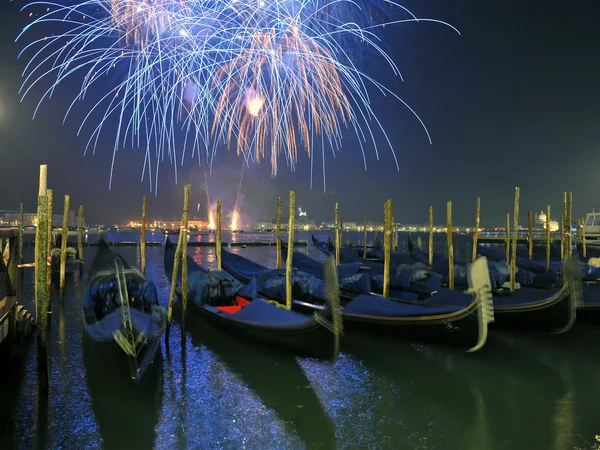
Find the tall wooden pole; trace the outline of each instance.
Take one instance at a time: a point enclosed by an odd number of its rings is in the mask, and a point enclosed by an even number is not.
[[[47,255],[51,257],[52,253],[53,244],[52,240],[53,224],[53,193],[52,189],[47,189],[47,234],[48,238],[47,249]],[[47,270],[46,277],[46,287],[48,294],[48,312],[50,315],[52,309],[51,300],[51,281],[52,269]]]
[[[367,218],[368,217],[364,216],[363,223],[363,258],[366,259],[367,257]]]
[[[282,197],[278,197],[277,209],[276,224],[276,269],[279,269],[281,267],[282,257],[281,235],[282,205]]]
[[[335,202],[334,209],[334,219],[335,241],[335,256],[336,268],[340,263],[340,235],[339,218],[338,216],[339,212],[338,208],[339,208],[338,202]]]
[[[429,241],[428,245],[429,259],[429,264],[431,267],[433,263],[434,247],[434,234],[433,211],[433,206],[429,206]]]
[[[78,258],[81,264],[82,262],[83,264],[83,243],[82,245],[83,238],[83,234],[84,218],[83,214],[84,212],[83,205],[79,205],[78,218],[78,239],[77,243],[78,247]]]
[[[40,168],[40,179],[37,208],[37,220],[35,250],[35,278],[37,333],[38,346],[37,353],[39,385],[41,392],[48,393],[48,366],[47,343],[47,328],[48,292],[46,288],[46,274],[48,269],[47,262],[47,242],[48,238],[47,231],[47,166],[43,164]]]
[[[179,270],[179,266],[181,259],[182,247],[183,233],[180,232],[178,236],[178,240],[175,253],[174,262],[171,279],[171,283],[170,292],[167,310],[167,329],[165,335],[165,339],[168,343],[169,336],[169,332],[170,324],[172,317],[172,312],[177,282]]]
[[[217,206],[217,217],[216,240],[216,248],[215,250],[216,254],[217,266],[217,270],[222,270],[221,249],[221,242],[222,238],[221,234],[222,226],[222,199],[218,199]]]
[[[532,211],[528,211],[528,241],[529,255],[529,259],[532,260],[533,258],[533,220]]]
[[[507,264],[510,264],[510,214],[506,213],[506,226],[505,247],[505,255]]]
[[[514,292],[515,288],[516,262],[517,250],[518,228],[519,212],[520,192],[520,188],[516,186],[515,191],[514,209],[513,216],[513,226],[512,249],[512,255],[510,263],[510,291]]]
[[[581,244],[583,248],[583,257],[586,258],[587,258],[587,244],[585,240],[585,220],[586,222],[585,216],[582,220],[581,227]]]
[[[295,192],[290,190],[289,203],[289,210],[288,233],[288,244],[286,264],[286,307],[289,311],[292,306],[292,270],[295,222]]]
[[[567,255],[570,256],[572,255],[572,236],[571,232],[572,216],[572,205],[573,197],[572,192],[568,192],[568,206],[567,217],[568,219],[566,225],[568,241],[568,250]]]
[[[47,182],[47,165],[43,164],[45,165],[40,165],[39,181],[38,200],[38,209],[36,230],[35,237],[34,249],[36,264],[38,259],[39,247],[38,243],[40,232],[40,228],[39,223],[40,219],[39,210],[39,197],[44,196],[42,197],[46,198]],[[37,290],[38,286],[36,282],[34,289],[35,290],[36,306],[36,312],[37,310],[37,302],[38,294]],[[36,280],[38,279],[38,268],[37,263],[34,269],[34,275]],[[44,212],[46,211],[47,205],[47,198],[44,202]],[[45,228],[43,232],[44,235],[47,231]]]
[[[170,325],[172,314],[174,300],[178,277],[180,262],[182,266],[182,285],[181,289],[182,301],[182,333],[185,333],[185,310],[183,305],[185,296],[186,307],[187,305],[187,220],[189,208],[189,200],[191,189],[191,185],[187,184],[184,188],[184,203],[180,228],[172,272],[170,292],[167,309],[167,329],[165,335],[165,339],[168,344],[169,339]],[[185,287],[184,284],[184,269],[185,271]],[[182,259],[185,260],[185,269]]]
[[[399,240],[397,224],[394,217],[392,215],[393,235],[393,248],[396,252],[398,249],[398,240]]]
[[[550,225],[551,219],[550,214],[551,216],[551,206],[547,204],[546,225],[546,270],[548,271],[550,267],[551,242],[551,230]]]
[[[70,205],[70,195],[66,194],[64,198],[64,213],[63,218],[62,237],[60,257],[60,291],[62,296],[65,284],[66,266],[66,254],[68,235],[68,224]]]
[[[480,222],[480,197],[477,197],[476,208],[476,219],[475,224],[476,222],[475,229],[473,235],[473,242],[472,261],[475,262],[477,258],[478,238],[479,234]]]
[[[448,261],[448,270],[449,288],[454,290],[454,263],[453,240],[452,213],[452,202],[448,200],[447,205],[447,239]]]
[[[184,188],[184,203],[180,228],[181,250],[182,282],[181,292],[182,294],[182,336],[185,336],[185,319],[187,310],[188,288],[188,264],[187,257],[188,223],[189,207],[192,184],[187,184]]]
[[[567,220],[567,193],[563,191],[563,211],[560,217],[560,227],[559,225],[560,233],[560,258],[564,260],[567,253],[566,251],[565,232],[565,224]]]
[[[142,217],[140,235],[140,247],[141,269],[142,275],[145,276],[146,264],[146,237],[147,215],[147,198],[145,195],[142,200]]]
[[[390,273],[391,257],[392,235],[392,199],[385,201],[384,210],[384,265],[383,296],[388,298],[389,294]]]
[[[48,242],[47,251],[50,256],[53,246],[52,238],[53,238],[53,189],[47,189],[47,194],[48,200],[47,205],[48,225],[47,229],[48,235]]]
[[[20,203],[19,218],[19,227],[18,236],[19,242],[19,263],[20,265],[23,261],[23,239],[24,217],[24,207],[23,203]]]

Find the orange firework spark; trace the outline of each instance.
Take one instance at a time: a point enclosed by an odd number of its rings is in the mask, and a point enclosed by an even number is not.
[[[298,27],[292,24],[286,31],[278,35],[275,31],[254,33],[249,49],[218,70],[213,84],[220,93],[217,97],[215,118],[211,132],[231,146],[233,139],[237,140],[236,147],[237,153],[248,153],[252,147],[256,161],[264,159],[269,151],[273,176],[277,171],[278,156],[283,150],[293,163],[297,160],[299,144],[309,155],[311,151],[311,132],[331,137],[340,135],[341,124],[352,120],[352,108],[343,87],[335,58],[328,49],[309,37],[300,33]]]

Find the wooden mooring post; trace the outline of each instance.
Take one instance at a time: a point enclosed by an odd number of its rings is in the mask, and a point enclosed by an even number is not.
[[[572,205],[573,197],[572,192],[568,192],[568,197],[567,220],[566,226],[567,230],[568,248],[567,256],[570,257],[572,254],[572,235],[571,231],[572,217]]]
[[[221,229],[222,231],[222,199],[218,199],[217,204],[217,213],[216,236],[216,248],[215,250],[217,266],[217,270],[222,270],[221,248],[222,242]]]
[[[46,286],[46,276],[48,270],[47,259],[47,243],[48,239],[47,216],[48,199],[47,194],[47,165],[40,165],[40,178],[37,207],[37,220],[35,250],[35,284],[36,306],[37,336],[38,345],[37,352],[39,386],[42,393],[47,393],[49,384],[48,371],[47,334],[47,315],[49,298]]]
[[[78,259],[82,265],[83,261],[83,225],[84,227],[83,218],[83,205],[79,205],[78,218],[78,238],[77,242],[78,248]]]
[[[561,215],[559,223],[560,243],[560,251],[561,259],[564,259],[565,257],[565,216]]]
[[[587,258],[586,239],[585,228],[585,224],[586,218],[582,218],[581,238],[582,244],[582,255],[584,259]]]
[[[388,297],[389,295],[390,272],[391,258],[392,235],[393,209],[392,200],[390,199],[384,203],[384,262],[383,297]]]
[[[528,255],[530,260],[534,259],[533,258],[533,220],[532,211],[528,211]]]
[[[278,199],[277,207],[276,226],[276,269],[280,269],[282,260],[281,232],[282,200],[281,195]]]
[[[515,291],[516,262],[517,252],[517,245],[519,212],[520,192],[520,188],[515,186],[514,212],[513,213],[513,226],[512,249],[512,256],[510,262],[510,291],[513,292]]]
[[[39,197],[43,195],[46,199],[47,183],[47,165],[43,164],[45,165],[40,165],[39,181],[38,202],[39,204]],[[39,252],[39,236],[40,232],[39,221],[40,216],[38,211],[37,217],[38,219],[38,226],[36,226],[35,234],[34,251],[34,261],[37,263],[37,260]],[[38,300],[38,294],[37,290],[38,286],[37,282],[38,278],[38,267],[36,263],[34,270],[34,277],[36,281],[34,288],[35,292],[36,312],[36,322],[38,317],[37,314],[38,308],[37,304]],[[44,212],[46,212],[47,206],[47,198],[44,203]],[[44,233],[46,233],[46,229],[44,229]],[[45,254],[45,247],[43,252]],[[46,217],[44,217],[45,222]]]
[[[68,222],[70,207],[70,195],[66,194],[64,198],[64,212],[63,219],[62,236],[60,258],[60,292],[62,298],[64,292],[66,269],[66,254],[68,235]]]
[[[24,207],[23,203],[20,203],[19,215],[19,219],[18,242],[19,240],[18,247],[18,264],[23,264],[23,246],[24,212]]]
[[[336,268],[340,263],[340,237],[339,216],[338,218],[339,211],[339,207],[338,202],[335,202],[334,209],[334,221],[335,243],[335,258]]]
[[[453,239],[452,212],[452,202],[448,200],[447,205],[447,240],[448,262],[448,272],[449,288],[454,290],[454,262]]]
[[[184,188],[184,204],[180,228],[181,254],[182,276],[181,296],[182,304],[182,345],[185,346],[185,329],[188,294],[188,263],[187,259],[188,223],[189,207],[192,184],[187,184]]]
[[[434,235],[433,210],[433,206],[429,206],[429,235],[428,248],[429,264],[431,267],[433,263],[434,247]]]
[[[510,264],[510,215],[508,212],[506,215],[505,242],[505,256],[507,264]]]
[[[165,334],[165,340],[168,345],[170,332],[170,325],[172,318],[173,305],[179,271],[179,265],[181,262],[183,257],[186,261],[185,265],[186,269],[186,283],[185,294],[186,302],[187,304],[187,229],[183,230],[184,216],[185,218],[186,229],[187,227],[187,216],[189,208],[189,192],[191,192],[191,185],[186,185],[184,188],[184,205],[182,215],[182,219],[174,260],[169,298],[167,309],[167,328]],[[182,286],[181,290],[182,296],[182,324],[185,319],[183,317],[185,314],[183,308],[183,297],[184,293],[183,282],[183,263],[182,266]],[[182,345],[186,345],[185,344],[182,334]],[[184,245],[186,249],[186,253],[183,254]],[[183,331],[184,325],[181,330]]]
[[[146,237],[147,215],[147,198],[145,195],[142,200],[142,215],[140,235],[140,247],[141,269],[142,275],[145,276],[146,268]]]
[[[363,223],[363,258],[366,259],[367,257],[367,216],[364,216]]]
[[[551,230],[550,225],[551,219],[550,214],[551,216],[551,206],[547,204],[546,225],[546,271],[549,271],[550,266],[551,244]]]
[[[48,238],[47,247],[47,254],[50,258],[50,261],[52,261],[53,235],[53,190],[48,188],[46,192],[47,196],[47,234]],[[49,271],[47,269],[46,276],[46,287],[48,294],[48,320],[50,320],[50,315],[52,310],[51,297],[52,268],[52,264]]]
[[[399,234],[398,225],[394,218],[394,247],[395,251],[398,251],[399,247]]]
[[[292,271],[294,239],[295,223],[295,192],[290,190],[289,199],[289,210],[288,233],[288,243],[286,265],[286,307],[289,311],[292,306]]]
[[[476,206],[476,214],[475,229],[473,235],[473,242],[472,261],[475,262],[477,258],[477,252],[478,242],[480,223],[480,197],[477,197]]]

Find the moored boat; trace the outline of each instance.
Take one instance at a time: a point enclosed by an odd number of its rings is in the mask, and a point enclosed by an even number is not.
[[[580,273],[576,259],[571,259],[562,266],[563,275],[562,285],[546,288],[523,286],[511,293],[509,289],[497,285],[492,291],[494,314],[494,322],[492,326],[496,328],[524,331],[541,331],[558,333],[568,331],[575,323],[577,311],[581,304],[582,297],[580,284],[581,280]],[[437,256],[433,262],[437,261],[432,270],[441,272],[442,279],[448,281],[448,261]],[[410,255],[401,255],[405,258],[410,257],[416,262],[423,263],[427,262],[427,256],[409,243]],[[324,253],[330,252],[331,246],[313,237],[313,243]],[[455,265],[455,273],[468,272],[470,264],[462,266]],[[463,276],[461,282],[455,286],[459,289],[467,289],[467,276]],[[456,300],[449,295],[444,301],[452,303]],[[370,269],[375,271],[375,266],[371,263]],[[383,271],[383,263],[379,266]]]
[[[88,339],[98,351],[111,353],[128,364],[131,377],[136,381],[140,379],[153,361],[160,347],[160,340],[166,326],[166,312],[159,304],[157,291],[153,282],[147,279],[135,268],[131,266],[101,237],[97,248],[97,252],[89,271],[83,301],[84,339]]]
[[[320,310],[315,310],[313,315],[306,315],[283,308],[278,303],[269,301],[257,294],[255,281],[249,280],[247,286],[224,271],[208,271],[187,255],[188,273],[188,306],[219,330],[274,347],[284,348],[300,355],[324,358],[336,358],[339,350],[339,337],[342,329],[327,325],[337,322],[332,316],[338,314],[336,306],[328,303]],[[164,258],[165,271],[168,278],[172,278],[176,249],[175,245],[167,239]],[[178,281],[179,290],[181,285],[181,277]]]
[[[477,275],[474,279],[474,295],[448,290],[435,294],[431,303],[418,304],[412,301],[386,298],[381,295],[361,294],[351,297],[341,294],[342,317],[346,328],[351,327],[364,328],[381,332],[390,332],[407,338],[430,343],[461,346],[476,350],[483,346],[487,338],[487,327],[489,322],[493,320],[490,304],[487,300],[486,288],[489,284],[489,276],[486,280]],[[283,301],[280,288],[282,271],[272,270],[236,254],[222,250],[222,267],[241,282],[249,282],[254,278],[257,282],[257,291],[276,300]],[[295,297],[292,307],[300,311],[315,311],[323,308],[323,280],[301,271],[293,270]],[[481,274],[481,265],[487,271],[485,258],[474,269],[477,274]],[[272,273],[271,278],[262,275]],[[453,301],[446,300],[445,297],[452,297]]]

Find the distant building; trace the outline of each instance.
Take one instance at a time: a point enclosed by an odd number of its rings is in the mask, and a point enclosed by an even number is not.
[[[209,222],[205,220],[188,220],[188,226],[191,227],[196,227],[199,229],[204,230],[209,228]]]
[[[542,212],[541,210],[540,214],[536,215],[536,224],[541,225],[545,230],[546,228],[547,217],[546,215],[543,210]],[[551,232],[556,231],[558,231],[559,227],[558,221],[554,221],[550,220],[549,227],[550,225],[550,230]]]
[[[18,226],[20,213],[18,210],[0,210],[0,224]],[[33,225],[37,225],[37,212],[24,212],[23,215],[24,226]],[[62,227],[63,221],[63,214],[53,214],[53,227]],[[71,227],[77,226],[77,224],[74,211],[69,211],[68,226]]]
[[[359,229],[357,226],[356,222],[345,222],[344,221],[343,226],[344,231],[358,231]],[[362,228],[362,224],[360,228],[361,230]]]
[[[297,219],[295,223],[295,228],[298,230],[308,231],[312,231],[317,230],[317,227],[314,220],[310,219],[309,220],[306,216],[302,216]]]
[[[275,223],[273,221],[267,220],[262,220],[264,221],[257,222],[255,225],[255,229],[258,230],[262,231],[269,230],[273,229],[275,227]]]

